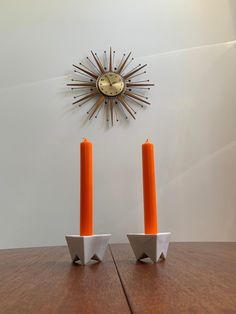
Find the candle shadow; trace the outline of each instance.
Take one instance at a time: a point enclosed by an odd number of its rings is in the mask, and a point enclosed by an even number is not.
[[[141,265],[146,264],[157,264],[161,263],[165,261],[165,258],[162,256],[161,256],[158,261],[159,262],[153,262],[149,257],[143,258],[142,260],[138,260],[137,259],[136,264],[143,264]]]
[[[93,266],[101,264],[100,263],[100,262],[95,260],[91,260],[85,265],[80,262],[82,261],[76,261],[72,263],[72,266],[76,267],[85,266]]]
[[[137,265],[154,264],[157,264],[155,263],[149,258],[144,258],[146,259],[138,260],[134,263]]]

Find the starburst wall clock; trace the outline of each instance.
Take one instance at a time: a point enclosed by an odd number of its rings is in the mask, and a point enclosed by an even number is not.
[[[131,52],[127,55],[125,54],[117,61],[115,61],[115,52],[110,48],[109,52],[104,51],[102,58],[98,57],[97,53],[91,52],[94,62],[87,56],[87,65],[80,63],[77,65],[73,64],[74,69],[74,73],[77,77],[72,79],[71,83],[67,84],[71,89],[78,92],[74,99],[73,105],[80,107],[88,102],[93,101],[92,105],[87,112],[89,120],[94,117],[97,118],[102,109],[104,110],[107,122],[113,126],[114,122],[118,122],[120,117],[124,117],[127,120],[130,115],[134,120],[135,118],[137,106],[143,107],[151,104],[147,100],[146,92],[155,84],[149,83],[149,80],[145,80],[141,77],[147,73],[143,70],[148,64],[143,65],[139,64],[133,68],[130,65],[134,58],[130,58]]]

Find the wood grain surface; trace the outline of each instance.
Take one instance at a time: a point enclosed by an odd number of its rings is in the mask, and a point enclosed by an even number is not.
[[[111,249],[119,274],[124,289],[133,313],[172,313],[176,314],[183,313],[198,314],[213,313],[236,313],[236,243],[170,243],[167,259],[154,265],[151,261],[144,262],[136,262],[135,258],[129,244],[112,244]]]
[[[126,298],[123,291],[116,269],[108,248],[103,263],[95,263],[85,266],[71,264],[70,258],[67,247],[49,247],[45,248],[20,249],[6,250],[0,250],[0,314],[11,314],[20,313],[25,314],[46,313],[60,313],[64,314],[83,313],[130,313]]]
[[[167,260],[156,264],[147,259],[142,262],[136,262],[129,244],[112,244],[106,253],[103,263],[92,262],[86,266],[71,264],[70,258],[67,247],[58,247],[0,250],[0,314],[57,313],[97,313],[106,314],[115,313],[119,314],[132,313],[172,313],[176,314],[183,313],[198,314],[213,313],[236,313],[236,243],[171,243],[169,249]]]

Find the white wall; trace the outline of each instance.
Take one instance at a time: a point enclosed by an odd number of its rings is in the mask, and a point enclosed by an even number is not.
[[[125,242],[127,232],[143,232],[141,157],[141,145],[148,136],[154,142],[156,150],[156,168],[160,231],[172,231],[174,241],[236,241],[236,190],[236,126],[235,122],[236,112],[236,2],[232,0],[157,0],[112,2],[107,0],[95,1],[8,1],[0,3],[0,36],[1,40],[0,59],[0,141],[1,145],[0,164],[0,248],[65,244],[64,233],[78,233],[79,225],[79,142],[85,135],[94,143],[94,192],[95,232],[112,232],[112,242]],[[111,129],[105,128],[105,119],[94,120],[89,123],[84,123],[85,108],[75,111],[71,110],[72,95],[66,91],[65,85],[72,70],[71,64],[85,58],[91,49],[101,52],[111,44],[120,53],[133,51],[137,62],[148,63],[148,77],[156,83],[150,94],[152,106],[138,112],[136,121],[122,122]]]

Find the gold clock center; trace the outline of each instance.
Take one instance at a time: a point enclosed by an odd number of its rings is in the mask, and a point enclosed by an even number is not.
[[[97,79],[97,87],[100,92],[104,95],[110,97],[114,97],[120,94],[124,91],[125,87],[125,84],[123,78],[118,74],[114,72],[109,72],[104,74]]]

